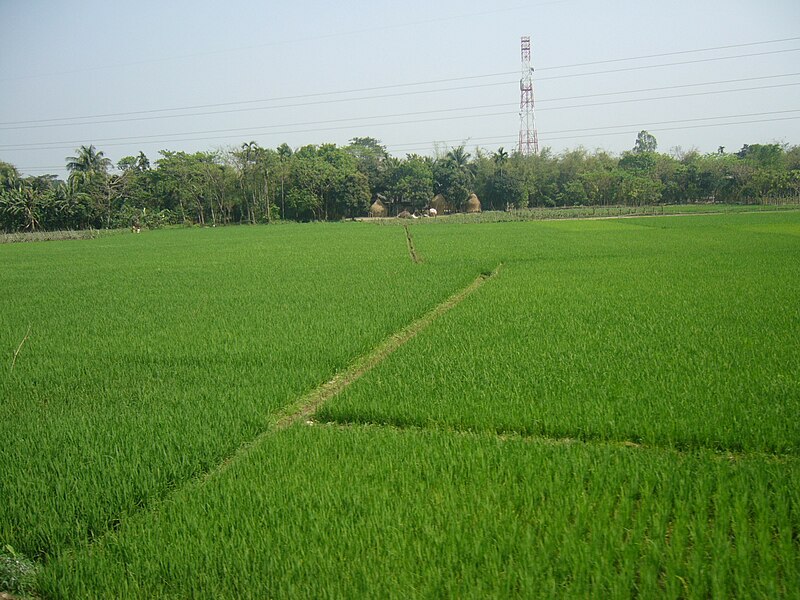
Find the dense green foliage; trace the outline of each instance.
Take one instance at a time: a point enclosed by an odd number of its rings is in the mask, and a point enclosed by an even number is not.
[[[45,592],[55,598],[219,597],[224,598],[396,598],[755,597],[792,596],[800,573],[795,534],[800,523],[800,470],[796,463],[751,457],[732,461],[708,453],[686,454],[598,445],[573,444],[419,431],[301,426],[264,440],[252,453],[207,481],[180,491],[156,511],[134,518],[92,548],[49,564],[41,581]]]
[[[35,578],[37,595],[63,598],[217,597],[793,597],[800,574],[800,357],[800,211],[602,220],[458,224],[434,218],[406,227],[422,262],[411,261],[403,227],[353,223],[164,230],[76,241],[0,245],[0,341],[6,361],[0,379],[0,544],[42,562]],[[313,426],[273,427],[279,416],[302,397],[501,262],[498,273],[316,412]]]
[[[0,232],[145,226],[153,228],[167,224],[190,223],[214,225],[232,223],[264,223],[276,220],[336,220],[367,215],[372,198],[381,197],[394,216],[404,209],[413,211],[428,206],[435,194],[442,194],[451,210],[461,211],[470,193],[476,193],[487,210],[530,207],[640,205],[699,202],[754,203],[767,198],[800,197],[800,147],[765,144],[746,145],[737,153],[702,154],[677,150],[670,155],[657,153],[655,137],[644,131],[638,135],[634,149],[617,157],[602,151],[591,153],[582,148],[556,155],[546,148],[539,155],[525,156],[500,148],[492,154],[478,148],[472,155],[461,145],[435,158],[411,154],[400,160],[389,155],[385,147],[373,138],[355,138],[344,148],[331,144],[305,146],[293,151],[285,143],[275,149],[259,147],[254,141],[228,151],[188,153],[162,150],[154,165],[143,153],[121,159],[113,170],[109,160],[92,146],[83,146],[66,162],[70,176],[65,183],[53,175],[22,177],[12,165],[0,162]]]

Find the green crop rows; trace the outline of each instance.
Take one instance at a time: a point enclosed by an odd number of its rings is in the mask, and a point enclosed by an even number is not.
[[[744,220],[752,226],[738,227],[719,217],[646,219],[632,221],[552,223],[535,229],[518,225],[500,277],[396,353],[381,367],[327,405],[321,419],[512,431],[558,438],[624,440],[683,448],[702,447],[736,451],[800,453],[800,281],[800,233],[795,218],[775,217]],[[417,246],[441,243],[439,231],[422,227],[417,235]],[[534,241],[523,238],[535,232]]]
[[[669,452],[476,436],[461,436],[443,432],[297,426],[257,447],[250,456],[202,485],[184,489],[154,513],[141,515],[88,551],[50,564],[43,585],[47,593],[69,597],[194,597],[207,594],[225,598],[294,597],[580,597],[679,596],[686,591],[696,597],[771,596],[788,593],[800,574],[790,528],[797,523],[800,470],[784,463],[759,459],[731,462],[706,453],[686,457]]]
[[[6,363],[0,366],[0,543],[40,561],[35,591],[43,597],[232,597],[726,597],[793,597],[800,570],[800,212],[581,221],[452,224],[409,227],[421,264],[410,261],[403,228],[345,224],[160,231],[87,240],[0,246],[0,340]],[[284,410],[397,332],[502,263],[498,273],[319,409],[311,426],[273,427]]]
[[[456,264],[445,270],[426,265],[417,270],[407,261],[403,231],[373,228],[290,227],[164,232],[80,242],[12,245],[1,248],[0,271],[4,292],[0,298],[0,336],[10,356],[31,325],[31,333],[11,373],[5,363],[0,381],[0,433],[2,437],[0,495],[5,502],[0,523],[0,541],[28,554],[48,553],[105,531],[124,514],[138,509],[194,475],[206,471],[265,428],[271,413],[326,379],[395,330],[470,281],[475,275]]]

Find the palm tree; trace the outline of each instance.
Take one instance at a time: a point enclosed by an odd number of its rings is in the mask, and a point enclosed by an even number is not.
[[[290,147],[285,142],[277,148],[277,152],[281,167],[280,166],[281,188],[281,219],[285,219],[285,195],[284,190],[285,178],[289,167],[288,162],[293,153]]]
[[[508,152],[504,151],[504,147],[500,147],[493,155],[493,160],[499,171],[501,178],[503,173],[503,166],[508,158]]]
[[[461,145],[453,148],[447,153],[446,158],[454,163],[457,167],[462,168],[466,167],[471,154],[465,151],[465,146]]]
[[[106,174],[112,164],[110,159],[107,158],[102,151],[97,151],[93,145],[86,146],[84,145],[77,149],[76,156],[66,158],[67,162],[66,167],[72,178],[74,174],[91,175],[98,173]]]
[[[140,171],[145,171],[150,169],[150,161],[142,151],[140,151],[137,158],[136,163],[136,168]]]

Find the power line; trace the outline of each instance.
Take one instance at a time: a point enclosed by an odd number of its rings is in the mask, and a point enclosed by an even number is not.
[[[4,122],[0,122],[0,126],[5,126],[56,122],[63,121],[150,114],[183,110],[194,110],[248,104],[272,102],[391,89],[504,76],[517,74],[517,70],[493,73],[368,87],[322,92],[237,101],[145,110],[68,117]],[[672,52],[604,60],[538,68],[539,71],[644,59],[683,54],[695,53],[799,40],[800,37],[771,40]],[[655,65],[647,65],[618,69],[540,78],[536,80],[555,79],[626,71],[740,58],[797,51],[798,48],[720,57],[716,57]],[[166,115],[160,118],[183,116],[197,116],[225,111],[217,111],[209,113],[191,113],[183,115]],[[67,123],[62,125],[76,125],[102,123],[107,121],[81,123]],[[298,104],[278,107],[282,108],[296,106],[303,106],[308,104]],[[17,127],[0,127],[2,129],[17,129]],[[448,89],[460,89],[464,87]]]
[[[725,123],[716,123],[671,127],[652,129],[651,132],[659,133],[665,131],[694,129],[735,125],[775,122],[794,120],[800,119],[800,116],[794,116],[792,117],[786,117],[767,119],[740,121]],[[601,137],[607,135],[634,135],[638,133],[637,129],[632,131],[612,132],[558,137],[550,138],[550,140],[557,140],[572,139],[588,137]]]
[[[733,56],[716,57],[652,65],[647,65],[599,71],[544,77],[536,77],[537,81],[558,79],[596,75],[639,70],[701,63],[734,59],[787,53],[800,51],[800,48],[793,48],[789,49],[779,50],[764,52],[737,55]]]
[[[762,76],[695,83],[685,84],[677,84],[666,86],[609,92],[574,96],[538,99],[537,103],[569,100],[608,96],[655,91],[671,90],[678,88],[698,87],[710,85],[719,85],[731,83],[738,83],[752,81],[787,77],[800,76],[800,72]]]
[[[78,117],[65,117],[49,119],[9,122],[0,122],[0,125],[13,125],[29,123],[44,123],[63,120],[73,120],[142,114],[182,110],[190,110],[238,105],[279,101],[371,91],[452,82],[511,75],[517,73],[514,71],[424,81],[336,91],[323,92],[258,99],[210,104],[189,106],[103,114]],[[161,118],[168,118],[178,116],[195,116],[227,111],[215,111],[206,113],[188,113],[184,115],[167,115]],[[302,103],[263,108],[290,108],[296,106],[305,106],[312,103]],[[396,94],[373,96],[362,98],[339,100],[344,101],[388,97]],[[88,122],[84,123],[70,123],[65,125],[73,125],[94,124],[98,122]],[[470,86],[460,86],[452,88],[446,88],[446,90],[458,90]],[[408,92],[411,93],[423,93],[436,92],[442,90],[429,90],[422,92]],[[326,100],[315,103],[323,103],[336,102],[336,100]],[[479,87],[498,84],[482,84],[473,87]],[[100,123],[109,122],[119,122],[123,120],[116,120],[112,121],[100,121]],[[18,129],[15,127],[2,127],[2,129]],[[258,110],[258,108],[246,110]]]
[[[714,90],[699,92],[644,98],[625,99],[621,100],[582,104],[541,108],[540,111],[571,109],[589,107],[603,106],[628,103],[642,102],[654,100],[659,100],[701,96],[734,92],[751,91],[760,91],[770,89],[788,87],[800,85],[800,82],[780,84],[766,86],[761,86],[728,90]]]
[[[98,142],[117,141],[124,140],[133,141],[151,138],[161,138],[154,141],[172,141],[163,138],[173,136],[200,135],[214,133],[245,132],[252,132],[257,130],[316,125],[373,119],[420,115],[492,108],[506,108],[515,106],[515,104],[506,103],[467,107],[440,109],[389,114],[366,117],[356,117],[292,123],[282,123],[278,125],[273,125],[239,128],[229,128],[197,131],[179,132],[168,134],[104,138],[98,138],[93,141]],[[45,146],[53,144],[73,144],[80,143],[84,140],[62,140],[54,142],[0,145],[0,148],[16,148],[34,146]],[[463,115],[457,118],[463,118],[481,115]]]
[[[257,134],[247,137],[255,137],[259,135],[269,135],[273,136],[300,133],[313,133],[323,131],[332,131],[356,127],[360,128],[380,125],[385,126],[410,124],[422,122],[449,120],[466,118],[463,116],[448,117],[407,121],[398,121],[389,123],[375,124],[350,125],[288,131],[273,132]],[[762,116],[800,112],[800,109],[787,109],[789,110],[772,111],[756,113],[748,113],[736,115],[725,115],[673,121],[666,121],[651,123],[641,123],[635,126],[642,127],[648,127],[652,125],[686,122],[694,122],[700,120],[706,120],[740,118],[755,116]],[[234,137],[241,139],[241,134],[233,135],[176,139],[172,140],[162,140],[142,141],[137,144],[130,142],[104,144],[107,147],[134,145],[159,144],[163,142],[204,141],[211,139],[221,139]],[[73,146],[54,146],[43,148],[8,148],[4,150],[46,150],[71,149]],[[598,129],[607,129],[634,126],[635,125],[620,125],[597,128],[583,129],[579,131],[592,131]],[[510,113],[491,113],[473,116],[479,117],[508,115]],[[563,130],[563,132],[571,132],[579,130]],[[551,135],[546,132],[541,135]]]
[[[224,134],[237,132],[244,134],[252,132],[289,127],[297,127],[389,118],[500,108],[511,108],[517,105],[509,103],[483,105],[388,114],[324,120],[240,128],[229,128],[148,135],[99,138],[94,139],[94,143],[118,142],[123,141],[132,144],[145,142],[149,140],[161,142],[188,141],[171,139],[177,136],[191,136],[211,134]],[[651,101],[747,91],[756,91],[800,85],[800,82],[726,90],[713,90],[683,94],[665,95],[653,97],[617,100],[584,104],[539,108],[540,111],[562,110]],[[24,150],[69,148],[72,146],[57,146],[61,144],[82,144],[85,139],[72,139],[47,142],[0,145],[0,149],[11,150]],[[469,118],[500,115],[506,113],[491,113],[487,114],[463,115],[453,118]],[[352,125],[357,127],[386,125],[385,123],[359,124]],[[216,138],[193,138],[197,139],[218,139]],[[297,131],[290,131],[284,133],[297,133]],[[414,123],[406,121],[402,124]],[[224,137],[238,137],[236,136],[220,136]]]
[[[272,47],[281,45],[357,35],[379,31],[403,28],[432,23],[441,22],[531,8],[548,5],[568,3],[574,0],[551,0],[537,3],[447,16],[404,23],[395,23],[390,25],[374,26],[363,29],[329,33],[314,36],[300,37],[231,48],[169,56],[130,62],[74,69],[45,74],[0,78],[0,81],[9,81],[50,77],[57,75],[101,70],[186,59],[195,57],[246,51],[266,47]]]
[[[657,132],[736,125],[787,121],[800,119],[800,115],[796,116],[730,122],[726,123],[711,123],[669,127],[652,128],[653,123],[643,123],[558,131],[540,133],[550,141],[585,138],[586,137],[601,137],[609,135],[635,135],[643,128],[647,128],[651,132]],[[411,143],[399,145],[388,146],[386,147],[405,151],[426,148],[435,143],[452,143],[463,142],[463,139],[451,139],[449,140],[437,140],[430,142]],[[513,143],[517,138],[510,136],[497,137],[469,138],[468,139]],[[636,129],[624,131],[609,131],[601,133],[583,133],[600,129],[612,129],[622,127],[632,127]],[[699,119],[689,119],[684,122],[724,118],[735,118],[737,114],[725,117],[710,117]],[[554,137],[548,136],[563,132],[580,133],[573,135]],[[800,112],[799,110],[791,111],[777,111],[778,113],[789,112]],[[669,121],[661,123],[677,123],[685,121]],[[753,115],[764,114],[773,114],[771,113],[753,113]]]
[[[81,123],[46,125],[35,125],[15,127],[0,127],[0,130],[14,130],[19,129],[50,128],[56,126],[69,126],[149,120],[176,117],[242,112],[298,107],[314,104],[326,104],[334,102],[343,102],[362,99],[368,99],[406,95],[438,92],[444,90],[427,90],[358,98],[327,101],[320,101],[268,107],[245,108],[180,115],[166,115],[150,117],[141,117]],[[689,87],[694,87],[787,77],[800,75],[799,73],[782,74],[708,82],[687,84],[602,93],[540,100],[538,103],[626,94]],[[782,86],[761,86],[732,90],[721,90],[704,92],[696,94],[678,95],[639,99],[641,100],[653,100],[689,96],[755,90]],[[473,86],[461,86],[453,88],[445,88],[445,90],[461,90],[470,87],[482,87],[499,85],[493,82],[492,84],[480,84]],[[598,106],[606,103],[598,103],[558,108],[572,108],[584,106]],[[607,103],[608,104],[640,101],[635,99]],[[186,133],[162,135],[187,135]],[[509,82],[502,82],[501,85],[505,85]],[[797,85],[793,83],[784,86]]]
[[[643,55],[633,58],[626,58],[610,59],[565,65],[561,65],[539,68],[538,71],[556,69],[603,64],[633,60],[655,58],[693,53],[754,46],[775,43],[800,40],[800,37],[791,37],[766,41],[735,44],[731,45],[727,45],[690,50],[666,52],[657,54]]]
[[[695,129],[760,123],[779,122],[800,119],[800,115],[791,117],[782,117],[770,119],[739,121],[724,123],[713,123],[650,129],[648,131],[657,133],[666,131]],[[586,138],[625,135],[636,135],[643,127],[647,127],[646,123],[630,126],[637,128],[625,131],[612,131],[601,133],[580,134],[554,137],[548,137],[547,141],[555,141]],[[457,143],[464,140],[458,139],[443,140],[398,146],[390,146],[388,147],[406,152],[410,150],[422,150],[438,143]],[[474,138],[490,141],[512,144],[517,138],[506,136],[494,138]],[[548,132],[542,132],[541,135],[550,136]]]
[[[783,114],[800,112],[800,109],[787,109],[789,110],[772,111],[740,114],[736,115],[728,115],[708,117],[703,117],[652,122],[642,123],[636,123],[610,126],[560,130],[556,131],[548,132],[548,135],[564,133],[568,133],[592,131],[603,129],[608,129],[630,127],[648,127],[680,123],[690,123],[700,121],[761,116]]]
[[[0,127],[0,130],[34,129],[58,127],[115,123],[184,117],[189,117],[246,112],[287,108],[293,108],[321,104],[326,105],[336,103],[404,96],[453,91],[483,87],[489,87],[497,85],[506,85],[519,82],[515,80],[497,83],[481,84],[405,92],[349,98],[313,101],[282,105],[233,109],[168,115],[159,115],[147,117],[136,117],[121,119],[82,122],[78,123],[58,123],[50,125],[36,125],[5,127]]]
[[[779,122],[800,119],[800,115],[799,116],[782,117],[721,123],[710,123],[668,127],[650,128],[651,132],[655,132],[727,126],[758,123]],[[642,128],[659,123],[639,123],[637,124],[619,125],[579,130],[561,130],[565,132],[579,132],[593,131],[597,129],[608,129],[624,127],[633,127],[637,129],[626,131],[595,133],[583,133],[579,135],[572,135],[548,138],[552,140],[574,139],[590,137],[601,137],[611,135],[634,135]],[[391,145],[386,147],[398,150],[410,150],[427,148],[438,143],[449,143],[464,142],[464,138],[447,140],[436,140],[429,142],[410,143],[399,145]],[[660,123],[670,123],[689,122],[701,120],[735,118],[744,116],[776,114],[790,112],[800,112],[800,110],[792,110],[788,111],[777,111],[770,113],[751,113],[751,115],[732,115],[716,117],[707,117],[699,119],[691,119],[683,121],[669,121]],[[467,138],[467,141],[478,140],[512,143],[517,138],[510,136],[496,137]],[[64,169],[63,164],[58,166],[36,167],[17,167],[21,171],[56,169]],[[543,133],[548,136],[560,131]]]

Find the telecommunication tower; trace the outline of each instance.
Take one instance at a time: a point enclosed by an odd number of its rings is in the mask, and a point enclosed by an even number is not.
[[[521,45],[522,70],[520,82],[520,112],[519,153],[523,155],[538,154],[538,134],[536,129],[534,111],[533,69],[531,65],[531,45],[529,36],[521,36]]]

